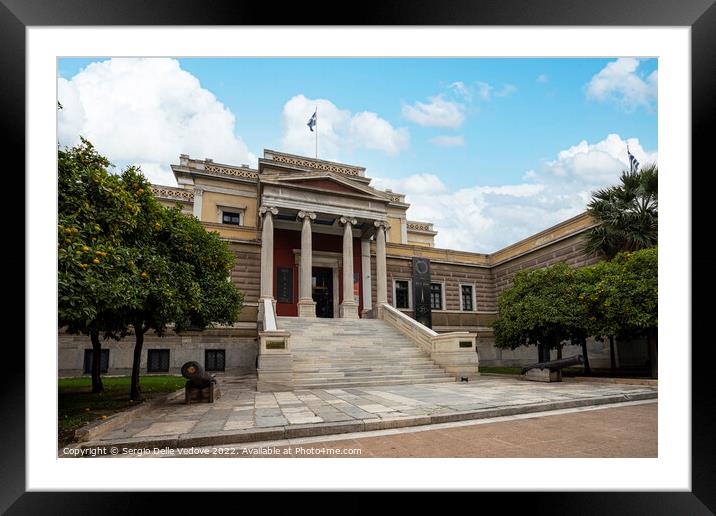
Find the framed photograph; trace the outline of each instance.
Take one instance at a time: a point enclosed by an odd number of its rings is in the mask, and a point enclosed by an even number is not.
[[[705,193],[692,170],[706,170],[706,135],[714,113],[716,8],[712,2],[529,2],[364,5],[356,19],[338,19],[327,6],[272,8],[245,4],[65,2],[2,0],[0,10],[6,79],[2,103],[8,138],[7,171],[25,171],[25,351],[12,347],[5,385],[1,508],[12,514],[126,510],[141,503],[137,491],[170,491],[186,509],[181,491],[517,491],[537,512],[592,513],[639,511],[658,514],[714,512],[714,444],[708,417],[715,410],[708,384],[712,352],[697,336],[709,304],[697,301],[713,284],[697,227],[707,221]],[[594,309],[574,315],[585,324],[543,334],[505,325],[510,288],[524,309],[529,271],[557,271],[562,263],[568,272],[540,280],[553,287],[582,267],[597,271],[575,304],[554,296],[534,312]],[[598,226],[595,203],[647,169],[636,196],[654,208],[646,245],[585,250],[581,242]],[[633,281],[629,297],[601,297],[609,276],[598,264],[654,270],[649,283]],[[607,312],[615,299],[639,313],[639,327]],[[662,198],[661,246],[656,247],[657,167]]]

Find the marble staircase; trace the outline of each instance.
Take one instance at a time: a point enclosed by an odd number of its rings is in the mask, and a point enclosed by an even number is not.
[[[277,328],[290,332],[290,345],[293,358],[293,389],[322,388],[340,388],[361,386],[453,382],[456,378],[438,366],[415,344],[398,330],[380,319],[340,319],[277,317]]]

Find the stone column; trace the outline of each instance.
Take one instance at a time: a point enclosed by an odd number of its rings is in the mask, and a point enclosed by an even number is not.
[[[299,290],[298,317],[316,317],[315,307],[316,303],[312,300],[312,232],[311,221],[317,217],[314,212],[299,211],[298,218],[303,219],[301,236],[300,275]]]
[[[366,238],[361,238],[361,253],[363,277],[362,288],[363,310],[364,313],[372,309],[371,275],[371,265],[370,244],[370,240]]]
[[[374,224],[377,228],[375,236],[376,242],[376,291],[377,313],[379,318],[382,318],[382,307],[383,303],[387,303],[387,278],[386,255],[386,232],[390,226],[384,221],[375,221]]]
[[[355,303],[353,287],[354,282],[353,275],[353,242],[352,225],[356,224],[358,220],[341,216],[340,221],[344,225],[343,244],[343,301],[340,306],[340,317],[354,319],[358,318],[358,304]]]
[[[193,214],[197,219],[201,220],[201,216],[203,204],[203,189],[195,187],[193,191],[194,195],[193,206]]]
[[[261,277],[260,300],[268,298],[273,300],[273,265],[274,243],[274,236],[273,215],[278,214],[278,209],[274,207],[262,206],[259,211],[263,216],[261,255]],[[259,303],[259,309],[262,310],[262,303]]]

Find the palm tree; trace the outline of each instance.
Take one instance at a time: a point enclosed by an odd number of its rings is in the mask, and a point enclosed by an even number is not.
[[[633,251],[657,245],[658,229],[658,168],[656,164],[650,164],[637,171],[623,171],[620,178],[622,184],[595,191],[586,211],[599,223],[587,235],[586,251],[591,254],[602,254],[609,260],[622,251]]]

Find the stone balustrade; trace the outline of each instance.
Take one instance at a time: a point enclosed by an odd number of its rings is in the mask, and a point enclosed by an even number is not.
[[[273,301],[267,297],[261,300],[262,305],[261,316],[262,330],[258,332],[259,340],[259,351],[257,373],[258,373],[257,390],[262,391],[278,391],[293,390],[293,359],[290,344],[290,332],[278,329]]]
[[[383,303],[382,308],[379,312],[382,319],[400,331],[418,345],[423,351],[427,353],[434,362],[458,379],[465,377],[473,378],[479,375],[479,362],[476,347],[476,334],[465,331],[452,332],[440,334],[409,317],[387,303]]]

